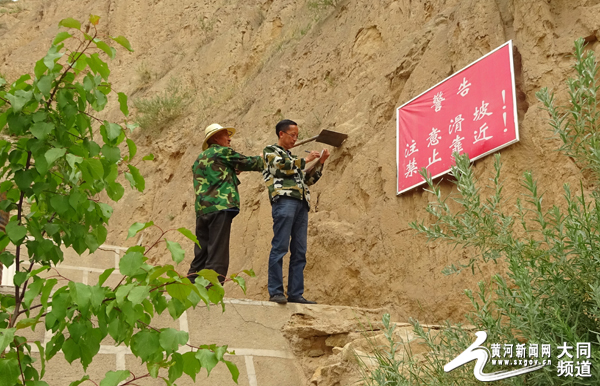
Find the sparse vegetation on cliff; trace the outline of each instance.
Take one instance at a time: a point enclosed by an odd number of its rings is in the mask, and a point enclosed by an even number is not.
[[[135,100],[134,105],[138,112],[137,120],[141,128],[148,130],[150,129],[161,130],[166,124],[182,115],[185,109],[192,102],[192,93],[187,89],[181,85],[177,79],[171,78],[166,90],[156,96],[149,98]]]

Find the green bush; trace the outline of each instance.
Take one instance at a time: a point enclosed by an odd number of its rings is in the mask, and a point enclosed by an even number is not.
[[[495,159],[495,170],[487,185],[476,180],[467,155],[457,155],[451,174],[455,179],[458,193],[443,198],[440,188],[423,172],[434,199],[426,211],[436,220],[430,224],[413,222],[411,226],[432,241],[439,240],[477,251],[477,257],[464,264],[450,266],[445,272],[459,272],[465,268],[475,269],[480,262],[500,261],[506,270],[479,284],[475,291],[465,291],[474,308],[466,317],[476,330],[487,331],[489,343],[513,343],[526,342],[552,345],[552,365],[522,376],[506,379],[496,384],[525,385],[598,385],[600,351],[598,347],[600,326],[600,191],[596,188],[586,193],[582,182],[576,194],[568,184],[564,184],[563,203],[547,208],[543,203],[543,196],[531,172],[525,172],[522,183],[524,197],[511,204],[506,198],[500,176],[501,164],[499,154]],[[574,159],[582,168],[591,170],[591,184],[597,188],[600,176],[600,143],[598,131],[597,66],[592,50],[584,51],[584,43],[582,39],[575,42],[575,78],[568,80],[569,106],[556,107],[554,96],[544,89],[536,94],[550,115],[550,125],[563,142],[562,151]],[[432,350],[425,361],[403,360],[407,367],[402,380],[408,384],[439,385],[481,384],[473,377],[473,363],[447,373],[443,373],[443,366],[475,341],[474,335],[458,327],[447,326],[438,342],[427,338],[417,324],[415,330]],[[574,347],[577,342],[591,342],[591,377],[561,377],[557,376],[558,349],[566,342]],[[374,385],[400,385],[405,383],[384,383],[372,383]],[[496,371],[498,367],[484,369],[488,373]],[[460,210],[453,210],[457,203]]]
[[[186,108],[191,102],[192,93],[187,89],[183,88],[176,79],[171,78],[167,89],[163,92],[153,97],[145,99],[139,99],[133,102],[138,112],[137,120],[141,128],[146,129],[155,129],[160,130],[168,123],[182,115]]]

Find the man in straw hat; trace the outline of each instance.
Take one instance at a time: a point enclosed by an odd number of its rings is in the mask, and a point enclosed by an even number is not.
[[[264,163],[261,156],[245,156],[230,148],[231,137],[235,134],[235,129],[231,127],[223,127],[218,124],[212,124],[205,129],[205,137],[202,148],[203,151],[192,166],[194,190],[196,195],[195,207],[196,215],[196,236],[200,245],[194,245],[194,258],[189,269],[188,276],[194,283],[198,272],[203,269],[211,269],[219,273],[219,280],[223,283],[227,274],[229,263],[229,245],[231,224],[234,217],[239,213],[240,201],[237,186],[240,182],[236,174],[242,171],[262,171]]]
[[[312,151],[304,158],[299,158],[291,154],[290,150],[298,138],[298,125],[293,121],[285,119],[276,124],[277,144],[265,147],[263,154],[266,166],[263,172],[263,177],[268,189],[269,196],[272,206],[273,227],[274,235],[272,242],[272,248],[269,256],[268,279],[268,289],[271,301],[282,304],[289,302],[308,304],[316,303],[303,298],[304,286],[304,280],[303,271],[306,265],[307,231],[310,196],[308,186],[314,184],[320,178],[324,163],[331,153],[325,148],[322,152]],[[282,267],[283,256],[287,254],[289,248],[291,253],[289,267],[287,294],[287,300],[284,294]],[[306,164],[314,159],[320,159],[312,168],[305,172]]]

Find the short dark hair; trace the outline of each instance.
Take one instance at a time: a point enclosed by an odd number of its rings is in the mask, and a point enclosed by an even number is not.
[[[284,119],[277,123],[276,128],[276,132],[277,138],[279,138],[279,134],[281,131],[286,132],[288,131],[289,127],[293,125],[297,126],[297,123],[293,121],[288,119]]]

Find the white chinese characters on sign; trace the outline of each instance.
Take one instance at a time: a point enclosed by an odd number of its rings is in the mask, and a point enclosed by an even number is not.
[[[464,97],[468,94],[471,83],[468,82],[466,78],[463,77],[463,80],[459,87],[457,94],[462,95],[460,96]]]
[[[483,100],[482,103],[481,107],[475,107],[474,117],[473,121],[478,121],[482,119],[486,116],[492,115],[493,113],[492,112],[488,112],[487,110],[489,103],[485,103]]]
[[[418,150],[416,147],[416,143],[414,139],[413,138],[411,145],[410,143],[410,147],[408,143],[406,145],[407,149],[405,149],[405,158],[406,158],[416,152],[418,152]]]
[[[433,149],[433,156],[428,158],[429,163],[427,167],[428,168],[433,164],[437,162],[441,161],[441,158],[437,158],[438,154],[439,155],[436,149]]]
[[[451,134],[454,132],[452,131],[457,132],[462,131],[462,127],[461,123],[465,120],[462,118],[462,114],[458,114],[455,118],[450,120],[449,130],[449,134]]]
[[[478,142],[488,140],[494,137],[492,136],[488,136],[487,137],[486,132],[489,128],[485,122],[479,129],[479,131],[474,131],[474,139],[475,139],[473,143],[474,144]]]
[[[430,133],[428,139],[428,143],[427,147],[434,146],[439,144],[439,140],[443,137],[439,136],[440,130],[434,127]]]
[[[461,137],[457,134],[456,138],[453,141],[450,147],[451,148],[452,156],[453,158],[454,153],[458,153],[459,154],[464,150],[462,145],[462,141],[466,138],[462,137]]]
[[[444,101],[443,94],[444,93],[440,92],[433,96],[433,106],[430,107],[433,108],[434,108],[435,112],[439,112],[441,110],[442,106],[442,101]]]
[[[409,162],[406,168],[406,170],[405,174],[406,178],[410,177],[417,172],[417,166],[416,159],[413,157],[412,161]]]

